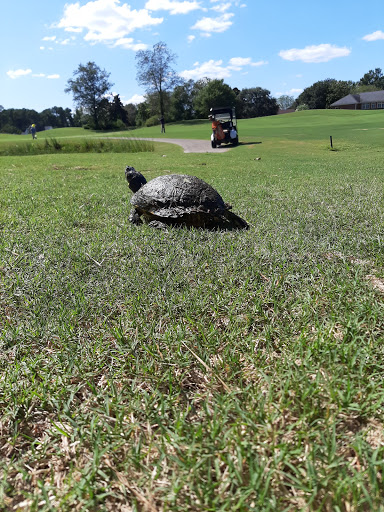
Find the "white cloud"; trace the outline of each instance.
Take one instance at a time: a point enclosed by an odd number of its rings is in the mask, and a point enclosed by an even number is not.
[[[226,13],[221,16],[214,18],[205,17],[200,20],[194,25],[190,28],[201,31],[203,35],[209,37],[213,33],[221,33],[227,30],[231,27],[232,23],[229,19],[235,15],[232,13]]]
[[[222,66],[223,61],[221,60],[216,61],[212,60],[199,64],[198,62],[194,64],[194,68],[191,70],[185,70],[178,74],[182,77],[187,80],[191,79],[196,80],[200,79],[205,77],[213,79],[218,78],[227,78],[231,76],[231,73],[229,69]]]
[[[41,40],[46,41],[54,41],[56,38],[56,36],[51,36],[49,37],[47,36],[45,37]]]
[[[65,31],[69,32],[80,33],[82,32],[84,27],[67,27],[66,26]]]
[[[303,49],[298,49],[294,48],[287,50],[283,50],[279,52],[279,56],[288,61],[295,61],[299,60],[308,63],[316,63],[327,62],[335,58],[347,56],[351,53],[351,50],[345,47],[339,47],[329,44],[316,45],[308,46]]]
[[[268,63],[268,61],[261,60],[256,62],[252,62],[249,64],[253,67],[257,67],[265,65],[269,64]]]
[[[142,50],[146,50],[148,47],[148,45],[143,43],[134,43],[134,39],[132,38],[120,38],[115,42],[113,46],[116,47],[120,47],[125,49],[129,49],[135,51]]]
[[[219,4],[213,7],[211,7],[211,10],[218,12],[222,12],[222,13],[226,11],[231,7],[231,3],[221,3],[223,4]]]
[[[269,64],[265,61],[253,62],[251,58],[234,57],[230,59],[227,66],[223,66],[223,61],[221,60],[216,61],[210,60],[201,64],[199,62],[195,62],[192,69],[183,71],[178,75],[187,80],[191,79],[196,80],[207,77],[212,79],[219,78],[227,78],[231,76],[233,71],[241,72],[244,66],[259,66]]]
[[[10,78],[15,79],[20,77],[29,75],[34,78],[39,78],[56,79],[60,78],[60,75],[56,74],[47,75],[44,73],[32,73],[31,69],[20,69],[16,70],[11,70],[7,72],[7,74]]]
[[[294,96],[294,97],[298,95],[302,92],[303,92],[303,89],[295,88],[291,88],[290,90],[282,92],[278,92],[274,93],[275,97],[277,97],[285,95]]]
[[[187,35],[187,39],[189,43],[190,43],[197,37],[193,35],[189,35],[188,37]]]
[[[17,70],[11,70],[7,71],[7,75],[12,79],[14,79],[31,74],[33,70],[29,69],[19,69]]]
[[[125,104],[130,104],[130,103],[134,104],[138,104],[141,103],[145,101],[145,97],[143,95],[135,94],[129,99],[122,102]]]
[[[234,70],[241,70],[242,67],[249,65],[255,67],[256,67],[268,64],[268,62],[263,60],[255,62],[254,61],[253,63],[251,58],[234,57],[236,58],[231,58],[229,61],[230,66],[232,66]]]
[[[384,32],[380,30],[376,31],[363,37],[362,39],[366,41],[370,41],[383,40],[384,38]]]
[[[121,4],[119,0],[95,0],[88,2],[81,6],[79,2],[66,4],[64,8],[64,15],[56,26],[70,32],[80,32],[85,31],[84,40],[88,41],[94,44],[98,42],[109,44],[123,40],[129,34],[138,29],[142,29],[161,24],[164,18],[152,18],[147,9],[131,10],[131,6],[125,3]]]
[[[193,1],[164,0],[148,0],[145,5],[145,8],[152,11],[163,10],[168,10],[171,15],[180,14],[186,14],[194,10],[201,8],[200,3],[201,2]]]
[[[44,50],[46,48],[44,46],[40,46],[39,48],[40,50]]]

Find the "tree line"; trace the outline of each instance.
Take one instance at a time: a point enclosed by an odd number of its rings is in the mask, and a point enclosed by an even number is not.
[[[136,53],[137,82],[146,88],[145,100],[138,105],[122,103],[119,94],[112,95],[109,92],[114,84],[109,81],[110,73],[91,62],[80,64],[66,84],[65,92],[72,94],[76,109],[73,113],[69,108],[53,107],[39,113],[34,110],[22,109],[5,109],[0,106],[0,133],[23,133],[33,122],[39,131],[48,125],[54,128],[77,126],[99,130],[121,130],[142,126],[152,126],[158,124],[161,116],[168,122],[176,122],[207,118],[210,108],[214,106],[235,106],[238,118],[250,118],[274,115],[281,109],[328,109],[332,103],[349,94],[384,89],[384,77],[381,69],[377,68],[368,72],[357,82],[332,79],[321,80],[306,88],[296,99],[288,95],[283,95],[278,98],[272,97],[269,90],[259,87],[239,89],[232,88],[221,79],[204,78],[196,81],[181,79],[173,67],[176,57],[163,42],[159,42],[150,50],[142,50]]]
[[[11,133],[20,134],[26,131],[32,123],[36,124],[37,130],[42,130],[47,126],[52,126],[53,128],[57,128],[75,126],[75,119],[70,109],[55,106],[44,110],[40,113],[32,109],[13,109],[15,108],[6,109],[0,105],[0,133]]]
[[[159,43],[150,50],[137,52],[138,83],[146,87],[145,101],[137,105],[123,105],[118,94],[111,100],[107,94],[113,85],[109,80],[110,74],[105,70],[101,69],[93,62],[79,65],[72,78],[68,80],[65,91],[72,94],[83,126],[95,129],[121,129],[138,126],[152,126],[158,124],[161,116],[168,122],[173,122],[207,118],[211,107],[216,106],[236,106],[238,117],[245,118],[277,114],[279,107],[277,100],[271,96],[271,92],[260,87],[242,89],[232,88],[221,79],[182,80],[172,68],[171,64],[175,58],[164,43]]]
[[[293,107],[299,109],[325,109],[330,108],[330,105],[340,99],[350,94],[355,94],[379,90],[384,90],[384,76],[380,67],[373,70],[369,70],[358,82],[348,81],[344,81],[332,79],[327,79],[316,82],[304,90],[296,99],[292,104]]]

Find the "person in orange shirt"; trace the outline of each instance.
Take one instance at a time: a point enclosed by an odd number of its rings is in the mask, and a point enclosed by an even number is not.
[[[216,139],[219,140],[219,141],[224,139],[225,137],[225,135],[222,128],[221,123],[220,121],[214,119],[213,115],[209,116],[212,121],[212,128],[214,132],[215,136]]]

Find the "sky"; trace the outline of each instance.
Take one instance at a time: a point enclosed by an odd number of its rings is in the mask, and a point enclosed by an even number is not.
[[[136,51],[150,48],[161,40],[177,57],[173,69],[184,79],[221,78],[232,87],[242,88],[257,87],[268,89],[273,97],[288,95],[295,97],[316,81],[329,78],[358,81],[369,69],[384,68],[384,15],[382,0],[370,0],[368,9],[354,0],[324,0],[317,2],[298,0],[291,2],[284,0],[93,0],[67,1],[55,0],[2,0],[0,42],[0,104],[5,108],[28,108],[40,111],[55,106],[74,109],[72,95],[64,92],[68,79],[72,78],[79,65],[92,61],[110,74],[111,93],[119,95],[123,103],[140,103],[146,90],[137,84]]]

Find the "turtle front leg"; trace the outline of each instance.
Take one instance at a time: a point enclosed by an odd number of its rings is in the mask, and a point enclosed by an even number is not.
[[[137,225],[141,225],[142,223],[142,221],[140,217],[140,213],[138,212],[136,208],[132,208],[132,209],[129,216],[129,220],[132,224]]]

